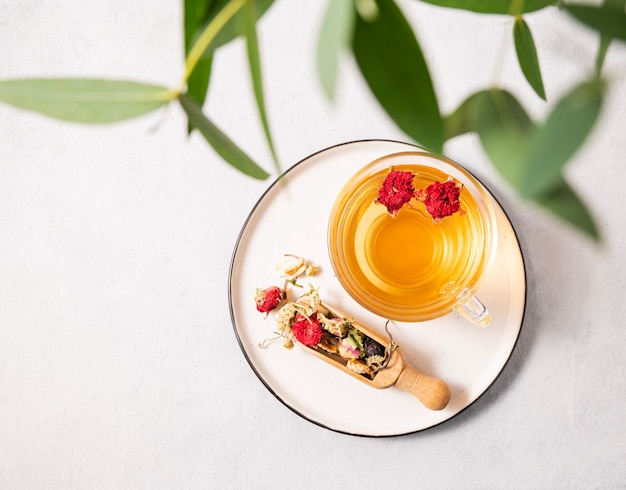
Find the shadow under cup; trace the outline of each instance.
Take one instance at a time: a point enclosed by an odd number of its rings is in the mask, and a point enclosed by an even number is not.
[[[332,266],[339,281],[351,297],[368,310],[384,318],[408,322],[425,321],[440,317],[454,310],[483,327],[491,321],[488,311],[474,295],[495,255],[497,236],[496,218],[487,192],[480,182],[461,166],[445,158],[422,151],[391,154],[371,162],[353,176],[339,193],[330,215],[328,230],[328,246]],[[424,203],[414,198],[392,218],[384,205],[375,202],[380,186],[392,168],[398,170],[414,172],[414,189],[425,189],[436,181],[443,182],[452,178],[463,185],[460,195],[461,211],[435,222],[425,209]]]

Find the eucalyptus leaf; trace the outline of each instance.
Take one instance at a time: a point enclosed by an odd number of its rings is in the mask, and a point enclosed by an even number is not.
[[[355,15],[354,0],[329,0],[320,33],[317,48],[317,65],[321,83],[324,90],[329,99],[333,100],[337,76],[340,52],[349,45],[354,29]]]
[[[186,83],[203,57],[208,53],[208,49],[227,24],[235,18],[238,19],[237,15],[249,0],[231,0],[213,16],[209,20],[204,27],[204,24],[194,39],[185,60],[185,75],[183,80]]]
[[[132,118],[145,114],[163,106],[176,97],[176,93],[160,86],[129,81],[94,79],[70,78],[68,79],[24,79],[0,81],[0,101],[19,108],[37,112],[59,119],[83,123],[109,123]]]
[[[606,35],[617,39],[626,40],[626,14],[622,5],[620,9],[620,7],[617,2],[607,2],[601,6],[566,4],[564,9],[580,21]]]
[[[427,65],[417,40],[410,26],[402,13],[393,0],[378,0],[378,15],[371,23],[357,16],[353,42],[353,51],[360,70],[373,93],[391,118],[409,136],[435,152],[441,152],[444,138],[442,121],[434,89]]]
[[[256,27],[256,21],[257,19],[254,2],[248,2],[244,8],[246,26],[245,27],[246,40],[249,64],[255,97],[264,132],[277,172],[280,173],[280,168],[276,154],[270,130],[266,111],[262,78],[261,64]]]
[[[232,41],[239,36],[245,36],[245,12],[239,11],[223,26],[204,52],[203,57],[210,57],[216,49]],[[208,25],[215,17],[231,0],[214,0],[207,19],[198,31],[198,36]],[[255,9],[258,21],[274,2],[274,0],[248,0],[255,4]]]
[[[557,4],[556,0],[485,0],[421,0],[423,2],[444,7],[448,7],[467,10],[480,13],[505,14],[517,15],[542,9],[547,6]]]
[[[185,54],[188,54],[193,44],[199,29],[207,20],[212,7],[216,2],[216,0],[184,0],[183,24],[184,30],[184,42]]]
[[[198,30],[207,19],[212,6],[216,0],[184,0],[184,40],[185,56],[188,55]],[[190,75],[187,82],[187,95],[195,100],[201,107],[204,103],[206,98],[210,78],[212,63],[212,56],[199,60],[194,70]],[[189,123],[188,130],[190,133],[193,127]]]
[[[480,103],[480,99],[489,95],[484,91],[473,94],[464,101],[459,106],[455,111],[448,115],[443,117],[445,141],[447,140],[466,133],[476,131],[475,122],[476,112]]]
[[[596,56],[595,65],[595,70],[596,78],[600,78],[605,58],[610,44],[611,44],[613,37],[605,33],[602,33]],[[624,11],[626,7],[626,0],[605,0],[604,5],[617,10]]]
[[[518,17],[515,22],[514,27],[514,39],[518,61],[521,69],[528,82],[539,97],[546,101],[545,92],[541,74],[539,62],[533,36],[527,24],[522,17]]]
[[[204,104],[207,95],[212,67],[212,57],[208,57],[200,60],[191,74],[187,82],[187,87],[186,94],[195,100],[202,107]],[[194,128],[190,123],[188,129],[189,133]]]
[[[597,119],[601,110],[603,86],[601,82],[595,80],[578,85],[569,93],[558,101],[543,125],[536,128],[529,143],[522,167],[524,171],[518,187],[522,195],[528,197],[537,197],[552,189],[554,185],[560,181],[563,168],[567,162],[575,153],[589,134]]]
[[[569,109],[579,90],[575,90],[555,107],[556,115],[549,117],[544,126],[538,129],[514,96],[503,90],[494,89],[476,93],[467,98],[450,116],[446,117],[446,135],[451,137],[471,131],[477,131],[482,145],[490,159],[503,177],[516,188],[521,195],[531,199],[555,214],[597,239],[597,233],[593,220],[584,206],[563,179],[561,174],[562,166],[551,167],[543,160],[537,159],[537,149],[543,148],[544,141],[550,144],[550,135],[556,137],[554,132],[563,121],[559,120],[567,113],[573,118],[580,117],[584,119],[587,115],[575,114]],[[530,193],[537,185],[537,180],[545,186],[541,194]],[[552,145],[557,147],[554,152],[558,154],[561,141],[552,141]],[[583,106],[589,107],[584,101],[587,97],[582,93]],[[564,142],[566,146],[574,143]]]
[[[498,170],[518,191],[522,193],[523,160],[527,150],[534,124],[517,100],[512,94],[504,90],[492,89],[475,95],[470,99],[471,103],[468,107],[470,124],[478,133],[482,145],[494,165]]]
[[[267,178],[270,175],[256,163],[231,140],[208,118],[203,114],[201,108],[196,101],[183,94],[179,96],[179,100],[188,117],[189,121],[197,128],[207,141],[220,156],[227,162],[240,171],[254,178],[262,180]]]
[[[536,202],[549,211],[558,217],[564,220],[595,239],[599,240],[599,234],[597,228],[591,215],[584,204],[566,182],[561,179],[544,195],[537,199]]]

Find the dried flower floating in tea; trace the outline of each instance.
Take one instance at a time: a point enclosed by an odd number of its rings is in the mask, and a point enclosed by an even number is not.
[[[409,171],[397,171],[392,168],[381,185],[378,192],[378,196],[375,202],[382,204],[386,207],[388,212],[391,216],[395,216],[402,207],[410,202],[415,195],[415,188],[413,182],[414,174]]]
[[[415,176],[414,172],[394,170],[391,166],[389,173],[378,189],[378,195],[375,202],[385,206],[390,216],[394,217],[406,205],[411,207],[410,201],[414,198],[424,203],[426,210],[430,215],[435,223],[448,216],[460,211],[460,204],[459,197],[463,185],[450,178],[444,182],[435,182],[424,189],[416,190],[413,181]]]
[[[443,218],[452,215],[460,210],[460,202],[459,198],[463,185],[450,178],[445,182],[435,182],[427,187],[425,190],[421,189],[416,193],[417,199],[423,202],[427,211],[432,217],[434,222],[438,222]]]

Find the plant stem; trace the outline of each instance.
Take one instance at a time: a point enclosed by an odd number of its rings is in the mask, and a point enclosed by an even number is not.
[[[190,50],[185,62],[186,71],[181,86],[186,83],[194,69],[206,50],[219,32],[230,19],[246,4],[248,0],[232,0],[214,17],[201,34]]]
[[[510,15],[517,17],[521,16],[525,2],[525,0],[513,0],[510,5],[509,12]]]
[[[612,39],[608,36],[604,34],[601,34],[600,42],[599,44],[595,62],[595,70],[594,75],[596,79],[600,79],[603,66],[607,51]]]
[[[603,66],[607,51],[612,41],[612,37],[606,34],[601,34],[600,41],[598,48],[598,51],[596,55],[595,66],[595,72],[594,74],[596,79],[600,79]],[[604,0],[603,6],[612,6],[619,10],[623,11],[626,6],[626,0]]]

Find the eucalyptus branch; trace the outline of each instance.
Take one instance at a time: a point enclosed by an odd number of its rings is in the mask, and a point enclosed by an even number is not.
[[[217,14],[200,35],[190,50],[185,62],[185,74],[180,86],[185,85],[200,59],[217,35],[230,19],[246,4],[248,0],[232,0]]]
[[[566,183],[561,171],[590,132],[602,108],[604,86],[599,79],[611,40],[626,42],[626,0],[603,0],[598,7],[559,0],[420,0],[427,3],[479,13],[506,15],[513,23],[513,38],[520,69],[539,98],[546,99],[536,46],[524,15],[554,5],[602,35],[596,57],[594,78],[580,83],[556,103],[543,123],[535,124],[512,94],[499,88],[508,41],[505,36],[499,45],[493,67],[492,88],[471,95],[451,114],[442,116],[434,84],[419,40],[395,0],[329,0],[329,15],[325,16],[318,52],[320,73],[325,88],[332,96],[340,50],[351,49],[359,69],[374,95],[390,117],[410,138],[439,154],[448,138],[475,130],[491,161],[521,196],[531,199],[596,238],[597,230],[586,208]],[[211,69],[210,56],[213,50],[239,36],[246,36],[251,77],[262,126],[278,172],[279,168],[270,132],[264,100],[256,22],[275,0],[184,0],[185,71],[179,86],[172,90],[159,85],[123,80],[70,78],[0,80],[0,102],[68,121],[93,124],[110,123],[138,117],[159,109],[178,99],[190,122],[225,161],[252,178],[265,179],[269,174],[243,151],[211,120],[202,112]]]
[[[601,33],[595,63],[595,74],[596,79],[600,79],[607,51],[613,39],[611,35],[605,33]],[[604,0],[603,6],[611,5],[622,12],[626,6],[626,0]]]

